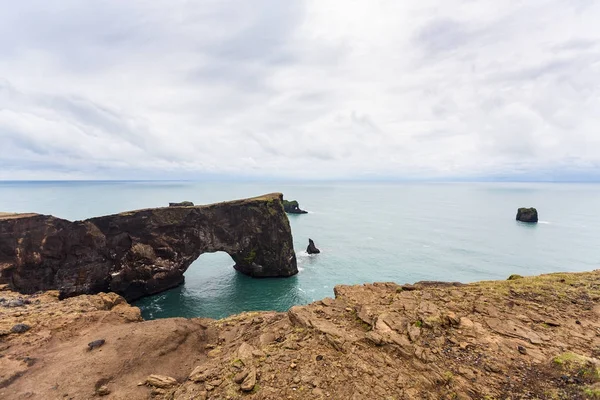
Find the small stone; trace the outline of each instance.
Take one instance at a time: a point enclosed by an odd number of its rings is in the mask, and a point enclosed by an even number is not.
[[[233,380],[236,384],[240,384],[243,382],[250,372],[250,370],[245,370],[240,372],[234,376]]]
[[[276,341],[276,336],[275,334],[271,332],[266,332],[268,333],[261,334],[259,338],[260,345],[262,346],[266,346]]]
[[[527,349],[524,347],[519,345],[517,348],[519,352],[520,353],[524,355],[527,354]]]
[[[446,315],[447,321],[450,326],[458,327],[460,323],[460,318],[458,318],[454,312],[448,312]]]
[[[95,340],[89,343],[88,344],[88,350],[90,351],[100,347],[104,345],[105,343],[105,339],[98,339],[100,340]]]
[[[290,364],[290,368],[295,369],[297,366],[297,364],[293,362]]]
[[[173,387],[177,385],[177,380],[169,376],[157,375],[154,374],[149,376],[146,380],[146,384],[158,388],[164,389]]]
[[[215,379],[211,381],[210,380],[209,384],[214,387],[217,387],[221,385],[223,381],[222,379]]]
[[[266,357],[266,353],[265,353],[261,350],[256,349],[258,350],[252,350],[252,355],[259,358]]]
[[[26,332],[31,328],[29,325],[21,323],[15,325],[11,328],[11,332],[14,333],[22,333]]]
[[[242,391],[247,392],[249,392],[253,390],[256,384],[256,369],[253,367],[248,374],[242,383],[240,387]]]
[[[23,307],[25,304],[23,300],[21,299],[17,299],[15,300],[9,301],[7,305],[8,308],[21,307]]]
[[[96,391],[96,393],[100,396],[105,396],[110,394],[111,392],[109,388],[105,385],[101,385]]]
[[[321,355],[317,355],[316,357],[316,361],[320,361],[323,360],[323,356]]]
[[[578,325],[581,325],[581,322],[578,320],[577,320],[574,322]]]

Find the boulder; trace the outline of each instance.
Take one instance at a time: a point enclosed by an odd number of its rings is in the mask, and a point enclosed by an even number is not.
[[[194,203],[189,201],[185,201],[181,202],[169,203],[169,207],[193,207],[194,205]]]
[[[523,222],[532,223],[537,223],[538,221],[538,213],[536,209],[534,208],[519,208],[517,213],[516,220]]]
[[[286,213],[295,214],[305,214],[308,212],[299,208],[299,203],[295,200],[291,201],[283,200],[283,203],[284,209]]]
[[[309,244],[307,248],[307,253],[310,254],[316,254],[320,253],[320,251],[315,245],[313,240],[309,238]]]

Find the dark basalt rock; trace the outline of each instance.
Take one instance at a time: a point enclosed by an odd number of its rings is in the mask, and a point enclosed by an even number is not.
[[[319,254],[320,252],[320,251],[315,245],[313,240],[309,238],[309,244],[307,248],[307,253],[310,254]]]
[[[517,213],[516,220],[523,222],[533,223],[537,223],[538,221],[538,213],[536,209],[534,208],[519,208]]]
[[[20,323],[15,325],[11,328],[11,332],[14,333],[22,333],[26,332],[32,328],[29,325],[21,323]]]
[[[189,201],[185,201],[181,202],[169,203],[169,207],[193,207],[194,205],[194,203]]]
[[[295,214],[305,214],[309,212],[303,210],[299,208],[299,203],[295,200],[291,201],[283,200],[283,203],[284,209],[286,213]]]
[[[255,198],[194,207],[167,207],[134,211],[73,222],[46,215],[31,214],[0,216],[0,284],[8,284],[11,289],[27,293],[55,289],[59,289],[62,297],[110,291],[123,295],[129,301],[177,286],[184,281],[184,273],[193,261],[206,252],[225,251],[231,256],[238,271],[253,277],[287,277],[298,273],[289,222],[283,208],[281,194],[277,193]]]
[[[105,339],[97,339],[99,340],[95,340],[89,343],[88,344],[88,349],[89,351],[93,350],[102,346],[106,343]]]

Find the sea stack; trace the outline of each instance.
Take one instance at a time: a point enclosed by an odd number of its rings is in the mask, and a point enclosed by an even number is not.
[[[538,221],[538,213],[536,209],[537,208],[519,208],[517,213],[516,220],[523,222],[532,223],[537,223]]]
[[[287,213],[292,214],[305,214],[308,212],[299,208],[299,203],[295,200],[290,201],[286,200],[283,200],[284,211]]]
[[[320,251],[315,245],[313,240],[309,238],[309,244],[307,248],[307,253],[310,254],[319,254],[320,252]]]

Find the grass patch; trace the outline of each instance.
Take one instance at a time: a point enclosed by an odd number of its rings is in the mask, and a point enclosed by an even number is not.
[[[571,352],[567,352],[553,358],[553,363],[560,368],[577,376],[595,383],[600,380],[600,371],[595,361],[588,357]]]
[[[584,388],[584,390],[583,391],[586,396],[593,399],[600,399],[600,389],[594,388]]]

